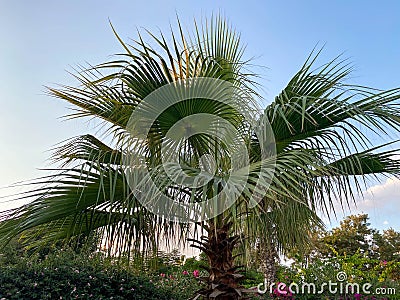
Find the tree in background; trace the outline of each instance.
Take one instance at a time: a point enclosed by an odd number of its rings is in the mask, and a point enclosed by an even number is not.
[[[323,241],[331,250],[322,254],[329,255],[334,255],[332,251],[341,255],[352,255],[358,251],[362,254],[372,258],[376,256],[374,249],[375,247],[374,236],[378,234],[377,230],[371,229],[367,214],[362,214],[358,215],[350,215],[340,222],[340,226],[332,229],[327,235],[323,237]]]
[[[400,277],[400,262],[398,253],[400,249],[400,233],[391,228],[381,232],[371,227],[369,222],[367,213],[366,214],[350,215],[340,222],[339,226],[328,231],[318,229],[311,232],[311,244],[304,248],[293,251],[287,256],[295,260],[290,268],[281,267],[284,271],[284,276],[289,276],[305,282],[317,281],[321,283],[332,279],[333,276],[339,272],[345,272],[350,281],[360,283],[374,283],[377,285],[392,286],[397,290]],[[279,280],[283,280],[281,272]]]
[[[357,253],[364,257],[386,261],[400,262],[400,233],[391,228],[382,231],[372,228],[369,222],[368,214],[361,214],[357,215],[350,215],[340,222],[340,225],[328,231],[317,228],[311,232],[310,242],[310,246],[303,252],[303,256],[293,253],[291,257],[303,262],[307,265],[317,260],[338,256],[351,256]],[[298,252],[302,250],[295,250]]]
[[[390,229],[384,230],[382,234],[378,233],[374,235],[374,239],[376,247],[376,250],[379,254],[379,259],[383,261],[395,261],[400,262],[400,232],[395,231],[393,228],[388,228]]]

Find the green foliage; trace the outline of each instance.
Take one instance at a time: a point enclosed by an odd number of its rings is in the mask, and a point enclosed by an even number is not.
[[[374,254],[372,236],[377,234],[377,230],[370,228],[370,223],[368,223],[368,214],[361,214],[359,215],[353,215],[349,216],[340,222],[340,226],[331,231],[323,238],[323,242],[328,245],[328,254],[332,254],[332,249],[341,255],[348,254],[353,254],[359,251],[364,254],[374,258]]]
[[[398,254],[400,250],[400,234],[392,229],[381,232],[370,227],[367,214],[347,216],[340,224],[340,226],[329,231],[315,230],[312,234],[312,244],[303,252],[293,252],[291,256],[296,262],[289,268],[283,268],[279,274],[278,281],[288,283],[295,282],[299,284],[303,282],[314,283],[318,286],[325,282],[337,282],[336,275],[340,272],[346,272],[348,282],[362,284],[369,283],[375,288],[394,288],[399,295],[400,289],[400,262]],[[400,296],[390,295],[386,298],[378,295],[368,297],[364,294],[361,299],[400,299]],[[309,295],[303,295],[301,299],[314,299]]]
[[[203,268],[208,266],[208,260],[205,254],[203,253],[201,253],[198,258],[196,257],[191,257],[186,259],[184,264],[184,268],[191,271],[205,269]]]
[[[26,251],[19,241],[17,240],[19,239],[14,238],[3,248],[1,249],[0,256],[0,265],[12,265],[16,264],[20,261],[21,257],[26,255]]]
[[[347,256],[337,256],[319,260],[315,260],[306,267],[302,264],[298,262],[289,267],[280,269],[278,281],[288,284],[295,282],[301,287],[303,283],[314,283],[318,289],[323,283],[334,282],[340,283],[341,282],[337,277],[339,272],[345,272],[347,279],[343,281],[345,284],[350,283],[352,284],[357,283],[361,290],[362,285],[368,283],[372,285],[370,298],[361,298],[364,299],[400,299],[400,276],[400,263],[393,261],[389,262],[371,258],[358,252],[353,255]],[[390,295],[388,298],[377,295],[374,292],[376,288],[394,288],[397,295]],[[336,295],[330,295],[326,293],[327,287],[321,297],[326,296],[330,299],[338,299],[345,296],[343,292]],[[312,295],[299,295],[295,299],[317,299]],[[317,298],[321,300],[326,298]],[[379,298],[372,298],[372,296],[377,297]],[[350,295],[353,296],[355,292]]]
[[[290,257],[306,265],[311,262],[330,257],[343,256],[351,256],[357,253],[361,254],[372,259],[378,259],[382,261],[388,261],[400,262],[400,233],[391,228],[382,232],[370,227],[369,218],[367,214],[361,214],[359,215],[350,215],[340,222],[340,226],[329,231],[324,231],[319,228],[311,232],[311,243],[302,249],[296,249],[289,254]]]
[[[172,252],[160,251],[155,252],[139,253],[135,252],[131,253],[129,260],[129,264],[134,268],[141,271],[151,274],[155,274],[176,272],[182,265],[185,257],[178,252],[175,248]]]
[[[391,261],[395,261],[400,262],[400,232],[396,232],[393,228],[389,228],[388,230],[384,230],[382,234],[378,234],[374,235],[374,239],[376,243],[377,249],[379,253],[381,260]]]
[[[244,272],[245,278],[242,283],[246,288],[251,288],[255,287],[260,283],[264,281],[264,276],[263,274],[252,269],[249,269]]]
[[[199,278],[194,275],[192,271],[187,270],[183,267],[180,267],[169,273],[161,273],[152,277],[152,282],[156,285],[158,289],[166,291],[173,295],[173,299],[178,299],[176,300],[184,299],[186,300],[191,298],[196,291],[200,289]],[[198,276],[206,276],[206,271],[201,271]]]
[[[207,272],[200,269],[206,262],[204,255],[199,258],[188,258],[183,265],[182,256],[176,250],[169,253],[163,252],[159,253],[160,264],[156,267],[148,268],[145,272],[139,261],[123,259],[118,260],[107,257],[103,254],[86,251],[77,252],[71,249],[63,250],[52,250],[43,260],[40,253],[29,256],[17,241],[13,241],[2,253],[0,257],[0,298],[13,299],[161,299],[181,300],[190,298],[199,287],[199,279],[193,275],[193,271],[200,270],[200,276],[205,276]],[[346,272],[348,282],[361,284],[370,283],[375,287],[395,288],[397,292],[400,291],[400,262],[386,261],[370,258],[358,252],[354,255],[336,256],[313,261],[306,266],[299,260],[290,267],[282,266],[278,267],[277,282],[289,284],[295,282],[301,286],[302,282],[314,283],[318,286],[329,281],[337,282],[336,274],[341,271]],[[275,295],[254,295],[252,299],[333,299],[345,299],[343,294],[332,295],[325,293],[316,296],[304,294],[284,297],[275,291]],[[247,288],[253,288],[264,281],[263,274],[252,269],[248,269],[245,273],[246,278],[242,283]],[[364,295],[362,299],[400,299],[395,296],[368,298]],[[347,299],[356,299],[353,294]]]
[[[135,299],[174,300],[187,299],[198,287],[197,280],[191,273],[184,275],[181,269],[163,276],[152,274],[144,274],[128,265],[105,257],[100,253],[91,254],[85,253],[78,254],[71,250],[55,251],[42,260],[36,255],[29,257],[22,254],[13,255],[17,252],[11,250],[11,246],[2,257],[0,268],[0,298],[11,299]],[[6,261],[5,257],[13,259]]]

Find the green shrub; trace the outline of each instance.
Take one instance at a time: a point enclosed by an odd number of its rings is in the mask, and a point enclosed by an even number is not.
[[[49,254],[45,259],[41,260],[36,257],[20,257],[19,261],[7,264],[3,263],[0,269],[0,298],[11,299],[144,299],[153,300],[171,299],[175,300],[186,299],[193,293],[197,283],[193,276],[181,277],[176,274],[166,278],[159,276],[140,275],[138,271],[130,268],[126,265],[118,264],[115,260],[106,258],[99,254],[90,255],[77,254],[69,250],[64,250]]]
[[[283,282],[288,285],[295,281],[301,288],[302,283],[314,283],[318,289],[322,284],[331,282],[338,283],[338,289],[341,281],[344,285],[348,283],[355,284],[357,283],[361,289],[364,284],[372,284],[369,290],[371,294],[367,295],[360,290],[359,293],[355,292],[346,295],[343,293],[329,294],[326,286],[323,294],[317,295],[297,295],[295,299],[361,299],[365,300],[388,299],[400,299],[400,286],[399,282],[400,270],[400,263],[393,261],[388,262],[375,259],[369,258],[358,253],[350,256],[339,256],[317,260],[311,263],[306,267],[302,266],[302,263],[292,265],[290,268],[281,268],[278,277],[278,282]],[[388,290],[388,288],[392,288],[391,292],[395,291],[395,294],[389,295],[379,295],[374,293],[376,288]],[[340,271],[342,276],[337,275]]]

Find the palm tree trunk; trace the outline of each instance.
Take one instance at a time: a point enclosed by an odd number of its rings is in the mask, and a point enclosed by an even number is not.
[[[228,230],[231,224],[227,224],[221,228],[216,228],[210,227],[208,231],[208,248],[206,254],[207,254],[210,268],[209,271],[208,286],[209,290],[218,285],[217,290],[213,291],[214,294],[209,294],[219,296],[217,299],[225,300],[226,299],[239,299],[235,289],[240,288],[234,273],[237,268],[234,268],[233,250],[239,238],[238,236],[228,237]],[[217,295],[217,294],[221,292],[221,294]]]
[[[271,284],[276,282],[277,268],[277,264],[279,257],[275,246],[270,236],[265,236],[259,243],[259,252],[261,263],[261,271],[263,272],[268,291]]]
[[[208,256],[209,268],[206,270],[209,272],[209,276],[202,279],[207,283],[207,287],[196,292],[207,299],[230,300],[243,299],[242,297],[244,293],[249,292],[248,290],[242,288],[239,283],[244,277],[242,274],[237,273],[243,266],[235,266],[234,261],[233,251],[241,237],[237,235],[230,236],[229,231],[232,225],[230,222],[218,227],[211,223],[210,226],[204,226],[208,234],[208,237],[202,236],[201,239],[203,241],[191,240],[197,244],[190,245],[203,251]]]

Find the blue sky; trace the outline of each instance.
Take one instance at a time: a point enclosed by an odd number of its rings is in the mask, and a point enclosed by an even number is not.
[[[400,2],[396,1],[200,1],[192,3],[188,1],[103,1],[0,1],[0,186],[7,186],[15,182],[43,175],[39,168],[48,167],[49,149],[59,142],[73,136],[93,130],[86,121],[64,121],[59,118],[68,113],[67,104],[45,95],[45,85],[74,84],[74,79],[65,71],[71,71],[73,67],[88,62],[95,64],[109,59],[111,55],[122,51],[108,23],[109,18],[124,41],[136,37],[137,28],[168,31],[170,24],[174,24],[177,13],[185,27],[192,30],[193,18],[199,19],[220,12],[227,17],[242,35],[242,39],[247,46],[246,57],[255,57],[254,64],[268,67],[257,69],[262,72],[266,103],[270,102],[300,66],[315,45],[326,45],[320,61],[324,62],[343,52],[354,65],[353,83],[387,89],[400,86],[400,17]],[[369,212],[373,226],[380,228],[393,227],[400,230],[398,214],[400,210],[400,181],[393,179],[378,185],[372,186],[366,194],[357,211]],[[10,193],[10,189],[0,189],[0,196]],[[0,210],[11,204],[0,204]]]

